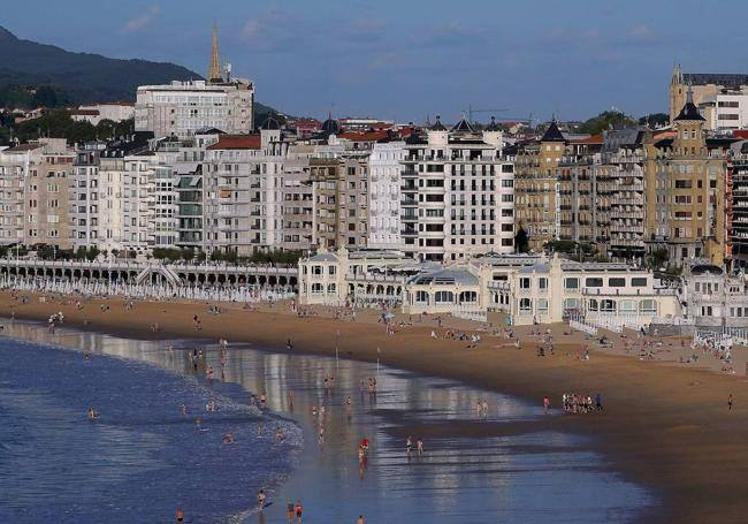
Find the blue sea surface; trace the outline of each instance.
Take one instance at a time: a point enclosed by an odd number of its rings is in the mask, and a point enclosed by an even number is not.
[[[251,512],[257,490],[282,480],[291,470],[302,443],[301,428],[287,420],[267,414],[235,400],[247,395],[239,386],[200,381],[136,361],[98,355],[86,359],[82,353],[3,337],[0,341],[0,522],[110,523],[115,522],[173,522],[176,507],[185,508],[188,522],[223,522]],[[101,417],[93,423],[87,419],[87,408],[94,407]],[[230,445],[223,444],[223,434],[233,432],[237,441]],[[216,412],[205,411],[209,400],[217,404]],[[276,438],[276,430],[282,429],[286,437],[282,442]],[[181,404],[187,407],[187,416],[182,415]],[[200,416],[200,430],[194,422]]]

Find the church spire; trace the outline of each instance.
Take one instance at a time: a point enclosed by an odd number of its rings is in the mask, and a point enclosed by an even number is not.
[[[222,81],[221,68],[220,63],[218,43],[218,32],[217,25],[214,24],[212,32],[211,45],[211,58],[208,73],[208,81],[213,82],[218,82]]]

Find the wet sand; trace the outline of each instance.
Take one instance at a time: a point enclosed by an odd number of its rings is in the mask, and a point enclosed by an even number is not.
[[[599,350],[579,333],[564,335],[564,326],[553,326],[555,355],[536,357],[537,338],[530,337],[527,329],[516,330],[522,343],[519,350],[503,338],[484,335],[477,349],[466,349],[467,342],[431,338],[432,324],[400,328],[395,336],[388,336],[371,311],[360,315],[355,322],[324,318],[296,318],[283,304],[253,312],[224,306],[222,315],[209,315],[207,304],[138,302],[131,311],[126,311],[122,300],[88,300],[77,310],[74,300],[40,302],[36,296],[23,305],[6,292],[0,296],[0,315],[45,321],[52,312],[63,311],[67,324],[126,336],[221,337],[284,350],[289,337],[296,351],[333,355],[337,344],[340,356],[373,362],[379,353],[382,362],[394,367],[453,379],[541,403],[544,395],[549,395],[557,407],[563,392],[602,393],[606,412],[600,416],[566,416],[538,423],[540,429],[555,429],[591,435],[617,471],[621,471],[632,480],[653,489],[663,503],[644,516],[650,522],[744,522],[748,509],[748,499],[744,496],[748,482],[748,417],[748,395],[744,376],[719,374],[709,370],[660,361],[643,361],[624,354],[623,342],[616,336],[614,350]],[[432,427],[420,423],[416,429],[428,440],[430,429],[444,437],[450,433],[480,437],[487,432],[514,431],[509,428],[490,428],[467,424]],[[585,344],[592,350],[590,361],[577,358]],[[734,410],[727,411],[728,394],[734,395]],[[192,318],[197,314],[202,328],[196,331]],[[101,303],[109,305],[107,312],[98,308]],[[157,322],[158,334],[150,329]]]

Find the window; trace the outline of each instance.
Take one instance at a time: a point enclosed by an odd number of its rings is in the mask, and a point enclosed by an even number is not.
[[[600,306],[600,311],[603,312],[615,312],[616,310],[616,302],[612,300],[609,299],[605,299],[601,301]]]
[[[590,311],[597,312],[598,310],[598,301],[595,299],[590,299],[588,303],[588,310]]]
[[[578,289],[579,287],[579,279],[575,277],[571,278],[566,278],[565,281],[565,289]]]
[[[538,312],[543,313],[547,313],[548,311],[548,300],[543,298],[539,298],[537,304]]]
[[[609,287],[610,287],[618,288],[625,287],[626,283],[625,278],[620,278],[616,277],[618,278],[609,278],[608,283]]]
[[[603,279],[601,278],[594,278],[590,277],[592,278],[586,278],[586,279],[585,283],[586,287],[591,287],[595,288],[604,286],[603,285]]]
[[[437,291],[435,294],[435,303],[450,303],[454,302],[454,294],[450,291]]]
[[[523,298],[521,299],[520,300],[520,312],[527,313],[532,312],[532,300],[528,298]]]
[[[633,277],[631,280],[631,286],[634,287],[646,287],[649,280],[645,277]]]
[[[312,274],[315,275],[321,275],[322,273],[322,266],[316,265],[314,266],[312,266]]]
[[[623,314],[623,312],[628,313],[632,313],[637,311],[637,305],[635,301],[631,300],[624,300],[620,302],[620,310]]]
[[[655,300],[651,299],[641,300],[639,307],[640,313],[656,313],[657,307],[656,309],[656,304]]]
[[[323,293],[323,285],[320,283],[313,283],[312,286],[311,290],[312,294],[319,294]]]
[[[530,289],[531,287],[531,282],[530,278],[525,277],[521,277],[519,281],[519,285],[520,289]]]
[[[540,277],[538,280],[538,288],[542,290],[543,290],[547,289],[548,283],[548,282],[547,278],[543,277]]]
[[[578,310],[580,306],[579,299],[575,298],[566,298],[563,303],[563,307],[565,311],[572,310]]]
[[[335,275],[336,273],[336,266],[332,265],[330,266],[328,266],[328,274],[331,275]]]
[[[424,291],[417,291],[416,294],[415,301],[416,303],[420,303],[429,304],[429,296],[428,292]]]

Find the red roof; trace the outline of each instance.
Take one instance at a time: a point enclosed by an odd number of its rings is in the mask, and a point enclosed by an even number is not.
[[[583,144],[598,145],[603,144],[603,137],[600,133],[596,135],[592,135],[588,137],[580,139],[576,139],[571,141],[572,144]]]
[[[221,136],[218,142],[208,147],[207,150],[239,150],[246,149],[257,150],[261,149],[261,136],[258,134],[252,134],[248,135],[225,135]]]
[[[339,138],[350,140],[356,142],[372,142],[382,140],[388,138],[389,134],[388,130],[370,130],[363,132],[344,132],[338,135]]]
[[[736,138],[744,139],[748,139],[748,129],[742,129],[740,130],[733,130],[732,135]]]
[[[657,133],[656,132],[653,136],[654,141],[657,141],[670,138],[674,138],[677,136],[677,132],[673,130],[666,130],[668,131],[664,131]]]

